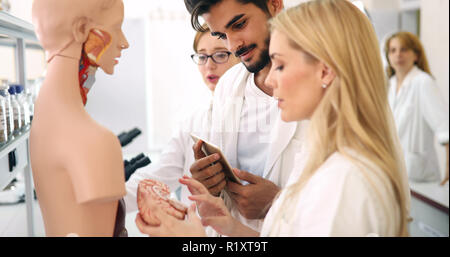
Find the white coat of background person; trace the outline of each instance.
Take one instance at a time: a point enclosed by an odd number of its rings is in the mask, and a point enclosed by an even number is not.
[[[449,153],[448,145],[449,139],[449,130],[448,107],[436,83],[431,74],[423,47],[419,39],[413,34],[409,32],[397,32],[388,38],[385,45],[385,53],[388,63],[387,71],[390,84],[388,97],[393,113],[404,154],[409,179],[421,182],[438,182],[441,178],[438,159],[434,145],[435,136],[440,145],[445,145],[447,155],[446,174],[440,184],[445,184],[449,175],[449,163],[448,159]]]
[[[180,186],[178,179],[185,174],[190,174],[189,169],[191,164],[195,161],[192,147],[194,143],[190,136],[190,132],[207,140],[209,131],[211,126],[211,115],[212,102],[195,111],[192,115],[183,120],[175,130],[174,134],[161,154],[159,162],[151,165],[149,168],[137,170],[126,183],[127,196],[124,198],[128,212],[137,211],[136,193],[139,182],[144,179],[151,179],[160,181],[168,185],[173,193]],[[239,62],[225,47],[223,43],[210,35],[209,31],[197,32],[194,39],[193,48],[196,53],[190,56],[198,66],[198,68],[207,87],[213,92],[219,80],[228,69]],[[189,206],[191,201],[187,199],[188,194],[187,189],[183,187],[180,193],[180,201]]]

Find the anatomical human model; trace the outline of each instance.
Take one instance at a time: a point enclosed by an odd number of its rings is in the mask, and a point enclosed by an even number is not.
[[[124,6],[122,0],[34,0],[32,9],[33,21],[38,38],[46,52],[48,65],[46,77],[35,104],[35,113],[30,135],[30,156],[36,191],[43,217],[47,236],[64,236],[68,235],[89,236],[122,236],[126,234],[124,226],[124,208],[121,199],[126,193],[124,181],[124,170],[121,147],[117,137],[111,132],[93,120],[85,110],[86,95],[93,82],[93,77],[98,66],[107,74],[112,74],[123,49],[128,48],[128,43],[121,29],[124,13]]]
[[[138,186],[137,199],[138,206],[140,215],[145,222],[150,225],[156,226],[160,224],[159,220],[156,216],[152,214],[150,205],[156,205],[162,210],[171,215],[181,220],[184,219],[187,212],[187,207],[182,204],[182,203],[170,198],[170,191],[168,186],[161,182],[149,179],[145,179],[141,180]]]

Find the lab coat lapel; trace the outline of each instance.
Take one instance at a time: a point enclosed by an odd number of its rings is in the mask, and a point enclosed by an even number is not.
[[[406,95],[409,90],[411,90],[411,82],[417,75],[420,71],[418,67],[417,69],[417,66],[413,66],[413,67],[411,70],[406,76],[403,81],[400,89],[396,94],[396,99],[397,101],[401,101],[400,99]],[[396,77],[395,80],[395,91],[397,87]]]
[[[276,122],[271,134],[271,145],[270,145],[268,158],[264,170],[263,177],[267,179],[271,172],[273,166],[289,143],[295,134],[299,122],[290,122],[288,123],[281,120],[281,116],[279,115]]]
[[[244,98],[245,87],[246,87],[248,78],[250,74],[246,69],[243,69],[232,79],[223,83],[225,84],[231,83],[233,86],[231,95],[222,95],[219,99],[215,99],[214,104],[212,120],[212,129],[211,142],[217,145],[221,149],[232,166],[233,167],[237,167],[237,146],[238,134],[240,123],[240,119]]]

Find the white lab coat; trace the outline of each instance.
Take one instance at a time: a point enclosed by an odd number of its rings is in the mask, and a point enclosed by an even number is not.
[[[240,63],[229,70],[221,79],[215,90],[212,114],[212,124],[209,138],[211,142],[221,148],[232,167],[238,167],[237,163],[237,143],[241,112],[243,104],[245,87],[250,75],[244,65]],[[263,178],[270,180],[281,188],[285,186],[291,173],[293,167],[295,155],[300,151],[301,143],[301,135],[305,132],[306,122],[295,122],[287,123],[282,120],[279,114],[271,132],[271,140],[269,146],[269,152],[263,173]],[[250,220],[243,217],[226,193],[222,194],[225,203],[230,210],[231,214],[244,224],[260,232],[263,220]]]
[[[380,169],[365,159],[357,156],[354,151],[350,151],[351,156],[365,163],[357,163],[340,153],[336,152],[329,157],[318,169],[310,179],[299,194],[297,193],[286,209],[278,216],[282,201],[286,198],[286,191],[282,192],[280,196],[275,202],[267,215],[260,236],[393,236],[397,236],[401,219],[400,214],[400,208],[396,201],[394,190],[387,177]],[[307,161],[307,154],[301,153],[296,156],[295,167],[292,175],[289,179],[288,185],[291,185],[297,181]],[[407,184],[406,173],[403,180]]]
[[[438,158],[434,146],[435,135],[439,143],[446,144],[449,142],[449,130],[448,105],[442,97],[438,87],[432,77],[415,66],[414,66],[405,78],[399,91],[397,94],[397,79],[394,75],[390,80],[390,85],[388,98],[393,114],[404,155],[409,178],[416,181],[440,181],[440,176]]]

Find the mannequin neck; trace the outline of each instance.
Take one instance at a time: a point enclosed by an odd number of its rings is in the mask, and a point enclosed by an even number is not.
[[[47,73],[44,85],[49,90],[54,93],[57,98],[66,104],[73,105],[78,105],[83,106],[82,99],[80,94],[78,72],[79,74],[79,60],[74,59],[66,57],[59,56],[55,56],[52,60],[47,67]]]
[[[66,46],[64,46],[61,52],[53,57],[47,66],[47,73],[44,85],[48,88],[50,94],[62,101],[67,105],[83,106],[82,98],[80,94],[79,79],[79,73],[80,57],[82,50],[82,44],[72,41]]]

